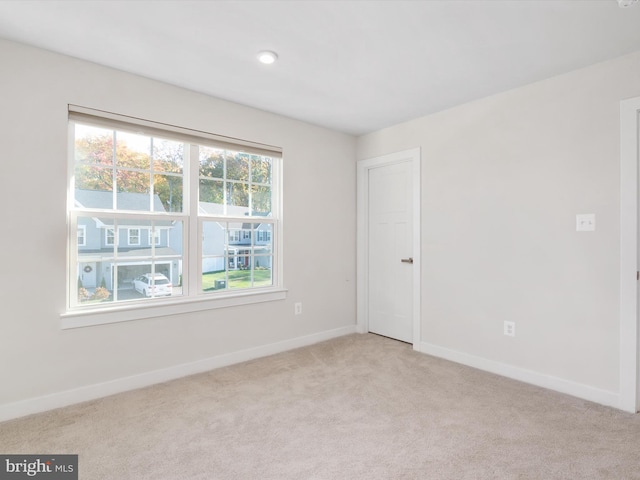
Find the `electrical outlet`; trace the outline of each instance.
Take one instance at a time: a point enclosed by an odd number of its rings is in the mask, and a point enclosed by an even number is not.
[[[301,315],[302,313],[302,303],[300,302],[298,302],[294,304],[294,311],[295,315]]]
[[[504,321],[504,335],[514,337],[515,335],[515,322],[509,321]]]

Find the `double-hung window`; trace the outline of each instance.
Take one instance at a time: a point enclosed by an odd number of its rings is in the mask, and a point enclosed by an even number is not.
[[[108,246],[113,246],[115,243],[115,229],[113,228],[106,228],[104,229],[105,233],[105,245]]]
[[[69,200],[68,204],[69,234],[69,313],[148,305],[212,300],[234,299],[282,290],[280,188],[281,152],[278,148],[123,116],[70,106],[69,119]]]
[[[140,229],[138,228],[129,228],[128,231],[128,244],[133,246],[138,245],[140,245]]]
[[[160,231],[158,230],[155,231],[149,228],[148,233],[148,241],[149,245],[160,245],[161,239],[160,235]]]
[[[86,226],[82,225],[79,225],[77,231],[77,242],[78,246],[85,246],[86,244]]]

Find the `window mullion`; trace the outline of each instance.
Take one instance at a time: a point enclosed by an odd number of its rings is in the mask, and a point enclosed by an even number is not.
[[[112,162],[111,166],[112,172],[112,191],[113,195],[112,200],[112,209],[118,209],[117,197],[117,193],[119,186],[117,182],[117,172],[116,168],[117,160],[117,133],[114,129],[112,140],[113,143],[112,148]]]
[[[79,303],[77,298],[78,288],[78,279],[79,275],[77,271],[78,259],[78,248],[77,235],[72,232],[77,232],[78,224],[78,214],[74,211],[69,211],[69,249],[68,253],[70,264],[76,268],[71,271],[69,277],[69,286],[68,299],[70,307],[76,307]]]
[[[229,200],[228,195],[228,188],[227,173],[228,153],[224,150],[223,157],[223,215],[227,216],[228,212],[228,208],[227,208]]]
[[[274,159],[272,164],[271,181],[271,191],[272,211],[275,212],[275,219],[272,228],[272,255],[276,260],[273,265],[273,278],[274,286],[283,287],[283,279],[282,274],[284,261],[282,237],[283,227],[283,214],[282,203],[283,199],[282,176],[282,159]]]
[[[202,235],[201,222],[198,214],[199,196],[199,146],[191,144],[188,150],[187,159],[185,159],[186,177],[187,186],[185,194],[188,199],[187,204],[188,212],[187,210],[188,226],[184,229],[188,231],[187,239],[188,243],[188,248],[185,253],[186,259],[188,278],[186,295],[192,296],[201,291],[202,247]],[[185,148],[185,155],[187,151]]]
[[[248,163],[248,179],[247,183],[248,193],[248,197],[249,215],[253,217],[255,210],[253,203],[252,192],[252,159],[250,156],[247,161]]]
[[[155,211],[154,198],[155,191],[154,176],[154,161],[153,140],[153,136],[150,139],[150,154],[149,177],[149,211],[153,212]]]

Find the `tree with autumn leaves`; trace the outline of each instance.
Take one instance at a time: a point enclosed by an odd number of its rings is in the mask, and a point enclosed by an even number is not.
[[[153,139],[153,158],[149,153],[133,149],[125,142],[116,140],[114,149],[114,135],[84,136],[76,140],[76,157],[75,188],[80,189],[103,191],[113,191],[115,182],[115,188],[118,192],[141,193],[148,194],[153,184],[153,191],[160,199],[166,211],[173,212],[182,212],[183,190],[182,172],[183,168],[183,143]],[[153,170],[150,168],[153,160]]]
[[[184,143],[153,138],[153,155],[130,147],[126,142],[116,140],[114,149],[114,135],[103,134],[83,137],[76,139],[76,174],[75,185],[77,189],[105,191],[113,191],[115,178],[115,189],[119,192],[142,193],[149,194],[153,185],[153,191],[160,199],[167,212],[181,212],[183,200]],[[200,147],[200,185],[199,201],[223,204],[224,189],[227,189],[227,202],[231,205],[249,207],[249,198],[253,214],[265,215],[271,212],[271,160],[267,157],[206,147]],[[224,172],[224,161],[226,160],[226,183]],[[253,185],[249,183],[250,175]]]

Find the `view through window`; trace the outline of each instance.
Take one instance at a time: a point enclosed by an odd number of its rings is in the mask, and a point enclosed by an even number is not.
[[[264,289],[280,285],[277,273],[278,191],[279,152],[209,138],[148,125],[129,124],[120,120],[70,112],[70,184],[73,197],[70,201],[70,263],[69,268],[70,308],[101,307],[116,303],[153,301],[162,298],[197,298]]]

